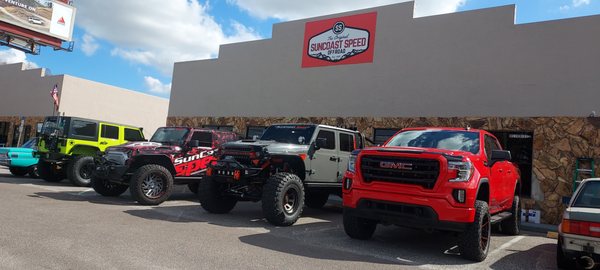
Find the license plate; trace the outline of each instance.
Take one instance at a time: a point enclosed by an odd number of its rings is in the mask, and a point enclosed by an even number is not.
[[[8,154],[4,153],[0,153],[0,158],[7,158],[8,156]]]

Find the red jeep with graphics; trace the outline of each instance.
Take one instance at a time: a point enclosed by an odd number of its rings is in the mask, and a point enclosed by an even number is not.
[[[519,196],[520,192],[520,179],[518,167],[510,162],[511,153],[502,149],[497,139],[490,133],[482,130],[450,128],[410,128],[402,130],[386,142],[383,146],[354,151],[343,181],[344,229],[349,236],[356,239],[367,239],[371,237],[378,223],[432,230],[451,231],[461,233],[459,248],[461,255],[465,258],[476,261],[482,261],[486,258],[490,245],[491,225],[498,222],[503,233],[514,235],[519,234],[520,210]]]
[[[168,199],[172,192],[174,184],[179,185],[188,185],[190,191],[197,193],[198,184],[204,175],[207,165],[215,159],[214,154],[223,143],[235,140],[239,137],[235,133],[203,129],[197,129],[185,127],[163,127],[156,131],[149,142],[136,142],[108,148],[103,156],[95,159],[96,169],[92,177],[92,187],[98,193],[104,196],[119,196],[129,188],[132,197],[139,203],[145,205],[157,205]]]

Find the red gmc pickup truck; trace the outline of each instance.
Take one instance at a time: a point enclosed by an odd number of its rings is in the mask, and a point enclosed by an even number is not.
[[[519,233],[520,213],[520,177],[518,167],[510,162],[511,153],[502,149],[497,139],[491,133],[482,130],[451,128],[410,128],[402,130],[386,142],[383,146],[358,150],[353,153],[343,180],[344,229],[349,236],[356,239],[369,239],[373,234],[378,223],[393,224],[407,227],[457,232],[461,233],[459,248],[461,255],[468,260],[483,261],[486,257],[490,246],[491,224],[500,223],[502,233],[514,235]]]

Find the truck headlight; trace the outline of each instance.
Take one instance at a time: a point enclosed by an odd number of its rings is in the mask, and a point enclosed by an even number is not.
[[[355,173],[356,170],[355,165],[356,167],[356,162],[357,156],[355,155],[351,155],[348,162],[348,166],[347,170],[351,172]]]
[[[469,161],[464,161],[460,162],[450,161],[452,162],[448,162],[448,167],[449,181],[452,182],[466,182],[470,180],[474,169],[472,163]]]

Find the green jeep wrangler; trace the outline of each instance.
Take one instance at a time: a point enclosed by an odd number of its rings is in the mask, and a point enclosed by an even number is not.
[[[39,159],[38,166],[39,177],[49,182],[58,182],[67,177],[75,186],[90,186],[90,180],[95,167],[93,158],[99,154],[104,152],[107,147],[119,145],[129,141],[145,141],[141,128],[106,122],[81,118],[52,116],[45,119],[42,129],[36,155]]]

